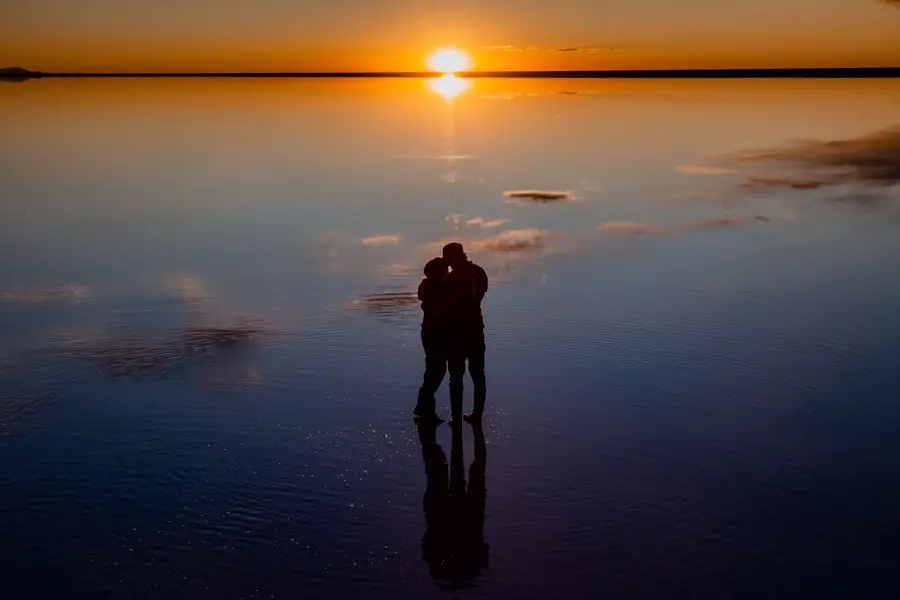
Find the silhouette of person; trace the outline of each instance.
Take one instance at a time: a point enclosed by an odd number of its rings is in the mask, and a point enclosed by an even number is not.
[[[469,260],[460,243],[450,243],[444,247],[442,257],[433,259],[426,264],[425,275],[418,289],[424,315],[421,335],[426,357],[426,370],[414,413],[417,417],[440,420],[435,411],[435,395],[449,369],[450,375],[451,408],[453,424],[459,424],[462,416],[463,382],[467,361],[474,388],[473,411],[464,417],[476,427],[481,425],[486,398],[484,322],[480,304],[488,289],[488,279],[484,270]]]
[[[450,375],[451,409],[453,423],[458,423],[462,412],[463,380],[468,360],[468,369],[473,382],[474,394],[473,411],[465,415],[465,419],[477,427],[481,425],[486,399],[485,353],[484,321],[480,304],[488,290],[488,278],[484,269],[469,260],[460,243],[449,243],[443,249],[443,259],[449,269],[444,284],[444,292],[448,298],[448,367]]]
[[[446,283],[448,272],[447,263],[441,258],[434,258],[427,263],[424,269],[425,276],[418,287],[418,297],[422,304],[423,316],[421,331],[421,340],[425,353],[426,369],[414,413],[417,417],[437,421],[441,420],[436,413],[436,403],[435,394],[439,389],[447,372],[447,363],[449,356],[449,300]]]
[[[454,588],[462,587],[480,576],[482,569],[487,567],[489,562],[489,546],[484,539],[484,528],[486,497],[485,477],[486,465],[486,447],[483,430],[476,428],[474,458],[469,471],[469,483],[466,487],[461,427],[453,428],[449,475],[446,455],[436,440],[436,422],[419,421],[418,430],[427,479],[423,503],[426,528],[422,541],[423,558],[431,575],[435,580]]]

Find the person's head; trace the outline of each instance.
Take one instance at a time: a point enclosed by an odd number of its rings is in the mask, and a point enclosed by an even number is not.
[[[459,243],[453,242],[444,246],[443,251],[443,260],[451,267],[462,265],[468,261],[468,257],[464,251],[463,246]]]
[[[433,281],[440,280],[447,271],[447,265],[441,257],[431,259],[425,266],[424,273],[426,278]]]

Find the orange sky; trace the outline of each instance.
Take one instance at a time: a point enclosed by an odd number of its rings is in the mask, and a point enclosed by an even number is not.
[[[456,45],[472,53],[476,69],[565,69],[900,66],[900,0],[757,0],[741,3],[712,0],[509,0],[436,0],[426,3],[413,0],[334,0],[318,3],[283,0],[85,0],[27,0],[0,8],[0,66],[19,66],[48,71],[134,71],[423,70],[425,55],[440,45]]]

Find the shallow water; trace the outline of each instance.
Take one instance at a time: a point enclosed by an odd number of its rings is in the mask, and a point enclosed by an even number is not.
[[[475,598],[896,597],[900,544],[900,380],[900,284],[895,275],[900,252],[900,141],[900,83],[888,81],[476,81],[469,84],[410,81],[47,81],[0,85],[0,521],[3,588],[9,598],[471,597]],[[425,457],[442,458],[417,435],[410,415],[423,368],[414,291],[424,264],[448,239],[460,240],[492,279],[486,300],[488,396],[485,455],[484,560],[464,574],[427,564],[441,544],[441,478],[478,480],[473,433],[465,427],[462,459],[449,471],[434,470],[428,496]],[[451,434],[445,424],[435,439],[451,464]],[[480,520],[476,501],[464,519]]]

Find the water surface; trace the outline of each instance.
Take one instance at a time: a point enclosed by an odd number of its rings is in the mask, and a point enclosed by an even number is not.
[[[895,597],[900,544],[900,386],[895,371],[900,347],[900,229],[900,84],[887,81],[417,81],[176,80],[46,81],[0,85],[0,523],[4,589],[10,597],[451,598]],[[418,334],[420,312],[413,294],[424,264],[449,240],[460,240],[492,279],[486,300],[488,405],[483,457],[469,428],[455,457],[447,425],[424,448],[410,416],[424,365]],[[472,488],[484,458],[484,561],[465,577],[433,577],[426,528],[441,474],[425,466],[442,453]]]

